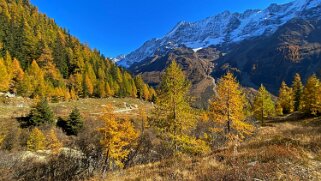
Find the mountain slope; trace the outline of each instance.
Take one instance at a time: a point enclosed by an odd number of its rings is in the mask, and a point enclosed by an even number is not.
[[[205,48],[196,52],[193,50],[184,46],[180,46],[171,50],[167,52],[159,51],[161,52],[156,52],[154,56],[147,58],[143,61],[136,63],[131,66],[129,70],[135,74],[141,74],[145,82],[149,83],[151,85],[157,85],[160,83],[162,74],[171,61],[175,60],[179,64],[180,64],[187,77],[192,83],[191,94],[194,98],[194,105],[198,107],[207,107],[207,102],[213,93],[214,81],[210,74],[214,65],[215,59],[221,58],[221,52],[216,49],[211,47]]]
[[[146,42],[139,48],[129,54],[124,58],[118,62],[118,64],[125,67],[129,67],[136,62],[140,62],[146,58],[154,55],[159,48],[164,49],[164,48],[169,49],[177,47],[182,44],[188,47],[196,49],[197,48],[206,47],[210,45],[223,45],[241,42],[241,41],[246,40],[260,36],[268,36],[276,32],[278,28],[286,23],[290,20],[297,17],[306,18],[310,18],[311,15],[307,12],[320,5],[321,1],[319,0],[297,0],[293,2],[281,5],[273,4],[265,10],[249,10],[242,13],[233,13],[226,11],[217,15],[207,18],[203,20],[191,23],[189,22],[179,22],[176,27],[166,35],[159,39],[153,39]]]
[[[40,13],[37,8],[30,3],[29,0],[0,0],[0,69],[7,74],[6,78],[11,80],[0,81],[1,87],[0,91],[10,91],[26,97],[31,97],[44,96],[60,98],[65,96],[65,99],[80,97],[105,97],[109,96],[126,97],[136,97],[138,88],[144,85],[137,85],[132,76],[126,71],[122,69],[106,58],[97,50],[93,50],[88,46],[80,42],[77,38],[72,36],[67,30],[58,26],[53,19],[48,18],[45,14]],[[17,68],[18,66],[21,73],[19,79],[13,77]],[[12,67],[13,61],[20,62],[15,64],[16,67]],[[22,69],[17,65],[21,65]]]
[[[320,76],[321,64],[321,40],[320,36],[321,32],[321,21],[316,18],[310,18],[310,20],[300,19],[293,19],[278,29],[276,33],[268,37],[263,37],[243,42],[237,45],[233,46],[231,51],[224,57],[217,61],[218,62],[213,73],[213,77],[219,77],[226,72],[225,67],[235,68],[239,70],[238,75],[239,79],[243,85],[257,88],[262,83],[271,91],[276,94],[281,83],[284,79],[290,85],[295,74],[296,73],[300,73],[304,80],[305,80],[314,73]]]

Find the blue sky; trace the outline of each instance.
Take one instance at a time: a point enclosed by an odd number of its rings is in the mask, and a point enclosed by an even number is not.
[[[39,10],[55,20],[61,26],[69,30],[71,34],[79,38],[83,43],[87,43],[92,48],[96,48],[109,57],[114,57],[120,54],[125,54],[137,48],[149,39],[161,37],[168,32],[180,21],[196,21],[216,14],[225,10],[229,10],[235,12],[241,12],[247,9],[261,9],[266,7],[272,3],[285,3],[292,0],[90,0],[92,1],[84,0],[31,0],[32,3],[37,6]]]

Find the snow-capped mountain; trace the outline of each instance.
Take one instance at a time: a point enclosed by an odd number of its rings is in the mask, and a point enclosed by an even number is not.
[[[111,58],[112,61],[116,63],[126,58],[126,56],[127,55],[123,54],[121,55],[120,55],[114,58]]]
[[[180,22],[167,34],[163,38],[150,40],[144,43],[141,47],[118,60],[117,64],[125,67],[129,67],[134,64],[154,55],[154,53],[162,49],[171,49],[182,44],[190,48],[197,49],[210,46],[211,45],[223,45],[237,43],[242,41],[260,36],[268,36],[273,34],[278,28],[286,23],[290,20],[297,17],[304,18],[309,18],[312,16],[316,16],[321,18],[318,13],[312,14],[310,12],[317,7],[321,6],[321,0],[297,0],[289,3],[280,5],[274,4],[263,10],[248,10],[242,13],[233,13],[226,11],[211,17],[195,22]]]

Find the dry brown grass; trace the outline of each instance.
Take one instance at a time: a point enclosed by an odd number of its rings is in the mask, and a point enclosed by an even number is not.
[[[126,170],[116,171],[109,174],[107,180],[188,180],[198,180],[202,181],[213,180],[252,180],[256,179],[263,180],[321,180],[321,141],[320,126],[321,120],[318,118],[310,118],[302,121],[270,123],[265,127],[259,128],[258,132],[250,139],[241,144],[236,155],[232,149],[222,150],[201,158],[193,158],[185,156],[178,157],[151,164],[135,166]]]
[[[100,116],[105,105],[110,104],[114,106],[115,110],[125,110],[127,105],[127,111],[123,112],[115,113],[121,116],[134,117],[138,114],[139,110],[134,107],[137,105],[137,108],[141,108],[148,112],[153,108],[152,104],[138,99],[126,98],[113,98],[99,99],[89,98],[87,99],[82,99],[74,101],[54,103],[50,103],[50,106],[53,110],[57,116],[61,116],[63,117],[68,116],[73,108],[76,107],[79,109],[83,116],[89,119],[90,118],[92,119]],[[0,121],[2,119],[15,118],[23,116],[26,116],[29,112],[31,108],[35,103],[35,101],[27,98],[15,97],[17,98],[0,98]],[[128,108],[131,107],[132,109]]]

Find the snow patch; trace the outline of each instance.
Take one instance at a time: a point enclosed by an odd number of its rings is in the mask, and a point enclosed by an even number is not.
[[[137,62],[144,60],[145,58],[153,56],[155,52],[161,49],[172,49],[182,44],[195,50],[201,47],[206,47],[212,45],[219,45],[225,43],[233,43],[260,36],[265,36],[270,35],[275,32],[278,28],[286,23],[290,20],[296,17],[304,18],[302,14],[305,11],[321,5],[321,0],[297,0],[292,2],[280,5],[274,4],[263,10],[248,10],[243,13],[233,13],[226,11],[211,17],[206,18],[206,19],[194,22],[185,22],[183,21],[179,23],[167,34],[163,38],[150,40],[133,52],[129,54],[123,59],[118,61],[117,64],[121,66],[128,67]]]

